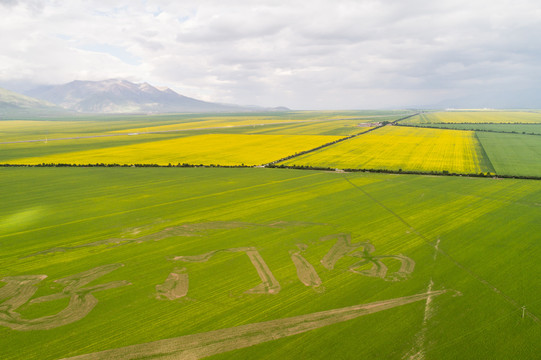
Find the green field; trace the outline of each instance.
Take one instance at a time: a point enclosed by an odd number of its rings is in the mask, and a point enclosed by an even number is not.
[[[541,265],[540,180],[530,180],[259,168],[0,167],[0,359],[193,359],[536,359],[541,351]],[[285,165],[406,171],[541,177],[541,136],[474,131],[469,126],[517,129],[541,126],[516,124],[444,124],[461,130],[391,126],[377,127],[358,125],[400,119],[405,112],[297,112],[270,114],[239,114],[91,117],[69,120],[0,121],[0,142],[48,138],[42,141],[0,144],[0,163],[113,163],[258,165],[370,130],[366,133],[284,161]],[[54,140],[54,136],[83,138]]]
[[[415,126],[425,126],[433,128],[452,129],[463,130],[497,132],[514,133],[531,135],[532,134],[541,135],[541,124],[480,124],[469,124],[441,123],[435,123],[431,124],[418,124]]]
[[[477,132],[477,136],[486,152],[497,174],[508,175],[537,176],[541,176],[541,136],[510,134],[483,132]]]
[[[541,304],[540,225],[541,183],[536,181],[378,174],[354,174],[276,169],[4,168],[0,170],[3,205],[0,211],[0,302],[0,343],[3,359],[57,359],[111,349],[123,358],[135,350],[150,357],[182,348],[185,335],[200,333],[188,347],[197,354],[214,354],[213,342],[237,349],[216,355],[212,359],[373,358],[402,359],[419,352],[427,359],[534,359],[539,353]],[[320,312],[395,298],[398,306],[345,321],[334,317],[304,329],[308,331],[287,337],[288,318]],[[236,327],[233,345],[222,339],[229,332],[204,333]],[[246,332],[254,327],[259,335],[264,327],[275,326],[267,339]],[[433,295],[408,303],[408,297],[431,290]],[[242,349],[243,341],[265,341]],[[81,302],[92,300],[96,300],[87,312]],[[128,346],[162,340],[168,341],[124,349]],[[108,354],[88,358],[112,358]],[[524,319],[521,306],[527,306]],[[389,267],[383,274],[381,264]]]

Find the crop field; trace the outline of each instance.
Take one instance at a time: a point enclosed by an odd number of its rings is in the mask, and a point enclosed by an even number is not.
[[[146,134],[137,136],[107,137],[86,138],[56,141],[46,141],[26,142],[6,144],[0,144],[0,163],[4,163],[8,161],[26,158],[53,156],[58,156],[62,157],[62,154],[68,153],[98,150],[105,150],[110,148],[133,145],[164,140],[181,138],[187,136],[194,135],[186,133],[168,133],[164,134]]]
[[[497,174],[532,176],[541,176],[541,137],[537,136],[517,134],[508,134],[484,132],[478,132],[477,136],[490,160]]]
[[[376,126],[370,126],[372,123],[363,123],[358,120],[334,120],[330,121],[306,122],[275,126],[269,126],[258,128],[247,129],[245,133],[260,134],[278,134],[301,135],[322,135],[345,136],[362,133],[374,128]],[[391,116],[388,120],[395,120]],[[379,119],[377,121],[383,121],[385,120]]]
[[[60,152],[48,155],[41,155],[36,145],[31,149],[35,155],[31,157],[13,158],[4,162],[10,164],[39,164],[43,163],[93,164],[99,163],[112,164],[155,164],[162,165],[184,163],[208,165],[212,164],[229,165],[259,165],[273,161],[297,152],[305,151],[340,138],[333,136],[301,135],[255,135],[233,134],[206,134],[161,140],[132,143],[126,145],[107,147],[102,147],[88,150]],[[21,144],[7,144],[4,148],[17,149]],[[39,143],[41,147],[46,147],[46,143]]]
[[[541,282],[541,245],[541,182],[529,180],[349,173],[273,169],[167,168],[0,168],[2,203],[0,210],[0,345],[3,359],[126,359],[135,358],[290,359],[294,358],[471,359],[534,359],[541,349]]]
[[[317,121],[315,120],[297,120],[258,118],[243,119],[224,117],[220,117],[211,120],[209,119],[195,121],[185,122],[174,124],[151,126],[118,130],[114,132],[157,132],[181,130],[206,129],[213,129],[237,127],[244,127],[268,125],[278,125],[309,121]]]
[[[472,124],[468,123],[466,124],[444,123],[445,124],[439,123],[429,124],[416,124],[416,126],[428,126],[432,128],[440,128],[461,130],[465,130],[476,131],[474,130],[493,132],[498,132],[513,133],[530,135],[532,134],[541,135],[541,123],[521,124],[480,124],[482,123]]]
[[[316,135],[324,134],[332,128],[351,127],[356,131],[355,126],[360,123],[367,123],[387,120],[390,121],[398,119],[412,113],[400,111],[290,111],[288,112],[279,112],[224,114],[178,114],[156,115],[77,115],[53,118],[46,118],[19,120],[0,120],[0,143],[16,141],[103,135],[120,135],[146,131],[152,132],[159,131],[196,131],[202,129],[213,132],[232,131],[236,133],[243,133],[284,124],[311,126],[311,130],[297,134]],[[332,120],[330,124],[326,124],[322,130],[318,130],[318,122],[326,123]],[[340,133],[332,133],[327,135],[344,135],[344,130]],[[293,134],[287,131],[276,134]]]
[[[406,120],[403,124],[421,124],[444,123],[541,123],[541,113],[536,112],[514,111],[449,111],[447,112],[442,112],[424,113]]]
[[[375,169],[421,171],[431,171],[470,174],[476,174],[482,172],[494,172],[484,156],[474,132],[390,126],[386,126],[369,133],[341,143],[285,161],[281,164],[290,165],[302,165],[348,169],[354,168],[361,169]]]
[[[0,167],[0,358],[9,360],[100,359],[444,359],[536,359],[541,351],[541,244],[541,180],[532,180],[261,168]],[[178,164],[261,165],[357,134],[361,135],[285,160],[284,165],[364,169],[541,177],[541,136],[520,134],[519,129],[541,126],[533,124],[441,124],[457,130],[393,126],[374,128],[373,123],[400,119],[405,113],[398,112],[295,112],[274,114],[180,115],[42,120],[0,121],[0,164]],[[517,134],[474,131],[469,126],[516,130]],[[47,138],[38,142],[11,142]]]
[[[203,125],[199,123],[176,124],[133,129],[118,131],[124,133],[128,130],[130,133],[151,132],[165,132],[172,131],[193,130],[218,132],[256,134],[270,134],[307,135],[341,135],[346,136],[362,132],[370,128],[370,122],[363,122],[367,120],[355,119],[357,120],[304,120],[290,121],[292,120],[272,121],[267,120],[253,121],[249,120],[233,122],[224,122],[218,121]],[[395,120],[395,117],[388,117],[387,120]]]

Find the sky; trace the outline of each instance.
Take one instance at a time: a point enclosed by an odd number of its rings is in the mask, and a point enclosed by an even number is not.
[[[76,80],[100,80],[116,78],[168,87],[184,95],[208,101],[243,105],[286,106],[295,109],[367,109],[433,106],[492,107],[541,107],[541,0],[215,0],[152,1],[128,0],[0,0],[0,86],[16,91],[23,91],[43,84],[61,84]]]

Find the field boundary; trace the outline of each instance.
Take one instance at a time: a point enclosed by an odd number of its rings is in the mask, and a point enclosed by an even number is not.
[[[541,180],[541,176],[510,175],[489,173],[457,173],[445,171],[421,171],[401,170],[379,169],[373,168],[369,169],[365,168],[344,168],[344,169],[325,167],[317,167],[305,165],[275,165],[275,164],[264,166],[258,165],[254,166],[250,165],[227,165],[211,164],[209,165],[180,163],[176,165],[170,164],[166,165],[150,164],[120,164],[112,163],[80,164],[58,163],[47,163],[28,165],[30,164],[10,164],[0,163],[0,168],[19,167],[29,167],[27,168],[42,167],[48,168],[55,167],[70,167],[81,168],[98,167],[151,168],[268,168],[283,169],[306,170],[346,173],[360,172],[369,173],[378,173],[402,175],[439,176],[450,176],[471,177],[501,179]]]
[[[479,149],[486,165],[488,168],[489,166],[489,171],[496,173],[495,167],[493,165],[488,154],[485,150],[483,144],[479,138],[476,131],[474,131],[474,135],[479,145]]]
[[[419,113],[415,113],[392,121],[384,122],[380,125],[365,131],[342,138],[319,146],[314,148],[291,155],[262,165],[264,167],[268,167],[280,162],[284,161],[303,155],[322,149],[341,142],[369,133],[385,126],[397,124],[397,122],[419,115]]]
[[[507,131],[484,129],[460,129],[451,127],[439,126],[430,126],[430,124],[417,124],[419,125],[411,124],[396,124],[397,126],[419,128],[425,128],[447,130],[468,131],[481,132],[500,133],[505,134],[526,135],[541,136],[541,134],[535,133],[531,133],[512,131]],[[527,125],[540,126],[541,128],[541,123],[434,123],[432,124],[445,125]]]

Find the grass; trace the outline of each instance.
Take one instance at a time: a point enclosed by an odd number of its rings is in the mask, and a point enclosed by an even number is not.
[[[420,124],[449,123],[541,123],[541,113],[521,111],[448,111],[446,112],[440,112],[426,113],[415,116],[403,122],[405,124]]]
[[[74,164],[94,164],[98,163],[115,164],[155,164],[162,165],[182,163],[211,165],[209,164],[232,165],[257,165],[267,163],[284,157],[294,153],[304,151],[335,140],[340,138],[333,136],[301,135],[254,135],[232,134],[207,134],[162,140],[139,142],[133,141],[126,145],[114,146],[104,146],[88,150],[66,147],[72,151],[60,152],[42,156],[37,147],[47,148],[48,144],[40,143],[32,148],[34,157],[12,158],[5,163],[18,164],[63,163]],[[9,144],[8,148],[17,148],[21,144]]]
[[[461,130],[497,132],[515,133],[522,134],[532,134],[541,135],[541,124],[534,123],[528,124],[479,124],[481,123],[472,124],[438,123],[429,124],[417,124],[417,126],[428,126],[432,128],[440,128]]]
[[[55,359],[153,341],[399,297],[425,292],[431,280],[434,290],[453,289],[462,292],[462,296],[443,295],[433,298],[423,341],[418,342],[425,315],[425,302],[418,302],[213,357],[217,359],[246,358],[276,359],[291,358],[403,358],[419,343],[426,359],[537,358],[541,326],[530,318],[521,319],[522,304],[537,317],[541,316],[540,285],[541,225],[538,220],[541,197],[541,183],[537,181],[371,174],[344,174],[273,169],[5,168],[0,170],[3,205],[0,209],[0,277],[47,274],[33,298],[57,293],[64,288],[53,281],[110,263],[125,265],[95,280],[90,286],[125,280],[132,285],[94,292],[98,304],[82,319],[50,330],[18,331],[0,325],[0,345],[3,359]],[[345,256],[330,271],[319,262],[336,240],[328,235],[350,233],[353,242],[369,241],[375,246],[374,255],[403,254],[415,261],[415,269],[407,280],[392,282],[347,271],[358,258]],[[173,261],[172,257],[204,254],[212,250],[247,247],[256,247],[282,288],[278,294],[248,294],[244,292],[261,282],[253,266],[243,252],[218,253],[207,262],[193,263]],[[190,282],[186,299],[156,300],[156,285],[162,284],[173,270],[185,266]],[[307,245],[302,253],[321,278],[323,288],[316,290],[301,283],[289,252],[299,251],[297,244]],[[22,306],[15,310],[27,319],[53,315],[67,306],[67,298]],[[397,271],[398,265],[390,261],[389,272]],[[175,233],[160,237],[168,229],[177,229]],[[439,238],[438,253],[433,249]]]
[[[301,165],[326,167],[346,169],[350,168],[419,171],[430,172],[428,171],[472,174],[482,172],[493,172],[492,168],[484,157],[473,132],[387,126],[380,129],[344,142],[282,162],[286,165]]]
[[[512,134],[507,134],[483,132],[478,132],[477,135],[481,143],[492,163],[497,174],[506,175],[541,176],[541,137],[537,136]]]

